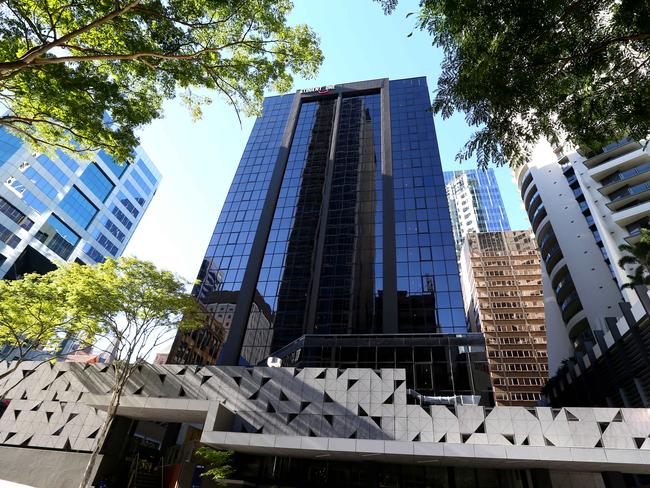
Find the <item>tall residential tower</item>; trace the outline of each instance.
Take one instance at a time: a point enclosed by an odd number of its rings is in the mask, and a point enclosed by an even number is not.
[[[494,171],[490,168],[485,170],[477,169],[457,171],[445,171],[444,175],[457,255],[459,258],[464,240],[470,232],[495,232],[511,230]]]

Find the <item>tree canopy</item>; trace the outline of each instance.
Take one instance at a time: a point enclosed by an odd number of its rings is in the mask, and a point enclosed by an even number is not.
[[[80,311],[67,292],[71,284],[66,273],[56,270],[44,275],[28,274],[19,280],[0,280],[0,344],[9,354],[1,360],[13,360],[14,367],[2,376],[11,373],[31,353],[44,350],[50,351],[46,356],[56,355],[57,349],[64,338],[71,337],[82,343],[88,343],[98,330],[97,322]]]
[[[86,266],[74,263],[64,265],[62,269],[70,285],[65,289],[71,301],[81,313],[99,324],[100,329],[96,337],[96,344],[111,353],[113,378],[106,418],[97,435],[97,440],[80,484],[80,488],[90,486],[95,464],[118,408],[123,390],[139,363],[161,344],[172,339],[178,328],[195,328],[204,325],[205,313],[186,289],[187,283],[171,272],[158,269],[153,263],[130,257],[122,257],[116,260],[110,259],[94,266]]]
[[[281,92],[291,88],[293,73],[308,77],[315,74],[323,59],[315,33],[305,25],[288,26],[286,17],[292,8],[291,0],[75,0],[8,0],[0,3],[0,107],[0,125],[46,152],[55,147],[78,153],[103,149],[120,162],[128,161],[138,141],[134,130],[161,116],[162,101],[180,95],[195,117],[200,117],[200,106],[211,100],[196,88],[206,88],[220,93],[238,111],[255,112],[259,107],[265,89],[271,87]]]
[[[429,32],[435,45],[443,50],[442,72],[438,80],[433,110],[445,119],[457,111],[464,112],[468,124],[479,127],[456,157],[462,161],[476,156],[479,166],[509,164],[515,166],[528,159],[529,148],[543,137],[554,143],[565,140],[586,149],[596,149],[627,136],[638,140],[646,138],[650,131],[650,4],[647,0],[520,0],[505,2],[486,0],[421,0],[415,28]],[[399,0],[375,0],[382,4],[386,13],[393,12]]]

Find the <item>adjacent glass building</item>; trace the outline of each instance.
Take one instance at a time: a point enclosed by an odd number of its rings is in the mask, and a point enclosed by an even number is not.
[[[449,204],[457,256],[460,258],[460,253],[464,240],[470,232],[498,232],[511,230],[497,181],[493,169],[474,169],[459,171],[445,171],[444,176]]]
[[[202,264],[195,293],[202,299],[216,291],[237,291],[237,303],[222,358],[225,364],[236,364],[240,357],[250,364],[256,363],[305,334],[372,334],[466,332],[466,324],[450,219],[426,81],[424,77],[392,81],[384,79],[322,87],[265,99],[262,116],[256,121]]]
[[[46,272],[54,269],[56,261],[75,261],[90,264],[103,261],[107,257],[120,256],[157,190],[161,177],[155,166],[141,148],[136,148],[133,164],[120,166],[105,152],[99,151],[89,160],[77,160],[58,150],[55,155],[33,154],[30,146],[0,128],[0,201],[0,278],[16,279],[29,272]]]

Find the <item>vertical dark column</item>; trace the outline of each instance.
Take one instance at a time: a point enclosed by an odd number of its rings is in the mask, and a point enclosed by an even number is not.
[[[220,365],[238,365],[240,354],[242,348],[251,307],[255,294],[255,290],[271,227],[272,222],[288,159],[292,140],[300,110],[301,93],[296,93],[293,102],[276,162],[256,232],[247,266],[237,300],[236,307],[227,340],[224,344],[219,362]]]
[[[342,101],[342,97],[339,93],[336,103],[334,121],[330,141],[331,141],[327,164],[321,209],[319,220],[319,226],[314,258],[314,268],[312,274],[310,288],[308,294],[308,306],[305,318],[305,333],[313,333],[318,299],[318,291],[320,280],[324,246],[326,234],[329,204],[336,149],[336,143],[339,125]]]
[[[383,79],[381,90],[381,136],[382,158],[382,184],[383,206],[383,316],[382,323],[383,333],[398,333],[398,326],[396,278],[395,222],[393,181],[392,172],[392,139],[390,105],[389,79]]]

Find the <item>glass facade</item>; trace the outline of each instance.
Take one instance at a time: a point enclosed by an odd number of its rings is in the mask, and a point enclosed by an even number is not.
[[[466,329],[466,324],[461,289],[442,171],[427,85],[424,77],[390,82],[393,176],[394,180],[396,237],[397,283],[399,310],[399,332],[452,332]]]
[[[494,171],[490,169],[485,170],[475,169],[474,170],[452,171],[445,171],[444,175],[451,216],[457,255],[460,256],[460,251],[467,234],[471,232],[499,232],[511,230]]]
[[[60,203],[61,208],[82,228],[87,228],[94,217],[97,214],[98,210],[77,187],[73,187],[66,195]]]
[[[304,334],[376,334],[390,330],[401,333],[466,332],[466,324],[450,220],[426,82],[423,77],[397,81],[365,82],[323,92],[266,98],[262,116],[256,121],[200,270],[195,294],[201,299],[214,290],[247,290],[252,299],[245,310],[236,309],[233,324],[243,336],[239,351],[246,362],[255,363]],[[273,212],[262,216],[263,202],[273,202]],[[397,261],[384,262],[387,244]],[[274,168],[282,178],[269,185]],[[282,148],[282,136],[290,137],[289,147]],[[395,319],[387,323],[384,317],[387,309]],[[387,187],[395,197],[387,205]]]
[[[264,100],[262,116],[257,119],[251,133],[207,249],[198,277],[201,283],[195,291],[200,298],[212,291],[221,290],[236,291],[240,288],[260,216],[275,164],[281,145],[281,141],[293,99],[291,96],[268,97]]]
[[[82,174],[80,178],[82,182],[86,185],[91,192],[95,194],[100,201],[104,202],[115,186],[99,167],[96,163],[90,163]]]
[[[36,239],[40,240],[44,244],[62,258],[67,259],[69,258],[80,239],[79,235],[72,230],[60,219],[56,215],[52,214],[43,225],[36,235]]]
[[[52,154],[35,154],[33,148],[0,128],[0,180],[5,184],[0,186],[0,257],[0,278],[16,279],[30,272],[46,272],[55,268],[55,263],[62,259],[90,264],[104,261],[106,257],[120,256],[159,185],[161,175],[140,146],[134,150],[132,164],[118,165],[106,153],[99,151],[92,160],[81,160],[58,149]]]

